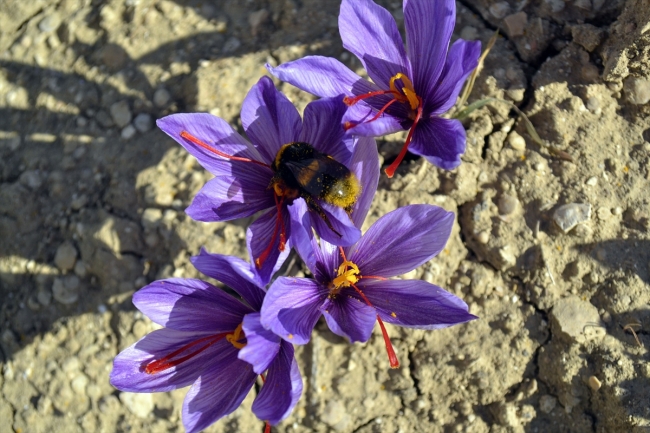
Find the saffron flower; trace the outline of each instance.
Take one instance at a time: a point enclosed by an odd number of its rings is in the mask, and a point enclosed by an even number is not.
[[[433,164],[444,169],[452,169],[458,166],[466,145],[465,131],[459,120],[439,117],[454,105],[465,80],[478,63],[480,52],[480,42],[459,39],[448,47],[455,23],[455,0],[404,0],[403,6],[407,45],[406,50],[395,21],[388,11],[369,0],[342,0],[339,18],[339,28],[344,47],[359,58],[373,82],[366,81],[337,60],[320,56],[310,56],[275,67],[266,66],[273,75],[303,90],[321,97],[333,97],[341,93],[345,94],[345,102],[350,107],[343,120],[345,126],[351,133],[363,136],[381,136],[402,130],[409,131],[402,149],[395,161],[385,170],[388,177],[392,176],[408,150],[424,157]]]
[[[133,392],[163,392],[192,385],[184,400],[182,415],[183,424],[188,432],[198,432],[238,408],[260,374],[264,383],[253,404],[252,411],[269,426],[277,423],[288,416],[302,394],[302,382],[292,346],[260,325],[260,310],[265,293],[258,284],[249,264],[239,258],[202,252],[191,260],[194,266],[205,274],[222,282],[241,296],[241,301],[203,280],[173,278],[154,282],[136,292],[133,296],[134,305],[154,322],[164,327],[150,333],[116,356],[110,378],[111,384],[122,391]]]
[[[425,329],[438,329],[475,319],[461,299],[437,286],[421,280],[398,280],[389,278],[411,271],[436,256],[444,247],[450,234],[454,219],[454,214],[432,205],[410,205],[385,214],[351,247],[337,247],[321,239],[319,244],[311,232],[300,229],[300,220],[295,221],[294,246],[312,273],[313,278],[279,277],[269,288],[261,310],[261,324],[288,341],[298,344],[306,344],[319,317],[323,315],[331,331],[354,342],[366,342],[370,337],[376,320],[379,324],[385,341],[391,367],[396,368],[399,364],[383,322],[406,327]],[[299,202],[292,206],[299,208],[297,214],[304,215],[307,209]]]
[[[318,100],[306,105],[303,120],[291,102],[275,88],[270,78],[264,76],[251,89],[243,102],[241,114],[242,125],[252,144],[242,137],[224,120],[206,113],[174,114],[158,120],[157,125],[193,155],[203,167],[216,177],[203,186],[186,211],[191,218],[200,221],[226,221],[261,214],[250,226],[247,232],[247,246],[261,284],[265,285],[284,262],[292,245],[288,206],[295,201],[305,201],[294,189],[287,188],[273,168],[277,156],[287,144],[296,142],[307,143],[317,151],[332,158],[352,171],[358,180],[361,191],[354,205],[346,209],[318,199],[312,201],[308,219],[304,222],[315,229],[321,238],[338,245],[350,245],[360,238],[360,231],[351,220],[356,208],[374,196],[379,172],[377,151],[373,139],[348,137],[340,125],[346,108],[340,97]]]

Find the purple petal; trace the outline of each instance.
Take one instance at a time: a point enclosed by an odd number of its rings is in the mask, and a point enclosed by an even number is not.
[[[248,162],[234,161],[221,156],[181,136],[181,132],[185,131],[213,149],[228,155],[246,158],[263,162],[260,155],[249,142],[242,137],[224,120],[207,113],[194,113],[190,114],[173,114],[157,120],[157,126],[186,149],[189,153],[193,155],[204,168],[216,176],[221,175],[232,175],[233,171],[240,172],[248,170],[253,166],[258,169],[263,167]]]
[[[253,264],[257,282],[262,286],[264,286],[269,283],[273,275],[282,265],[288,256],[291,248],[291,242],[290,221],[285,207],[283,207],[282,216],[286,234],[286,244],[283,252],[279,251],[280,239],[280,230],[276,228],[277,212],[275,208],[261,215],[256,221],[251,224],[247,230],[247,244],[249,255],[254,263],[270,245],[273,240],[273,244],[267,257],[259,267]]]
[[[355,173],[362,186],[361,192],[351,212],[352,221],[356,227],[361,228],[369,210],[376,192],[380,173],[377,146],[374,139],[366,137],[361,137],[355,140],[354,152],[350,166],[351,170]]]
[[[336,269],[339,265],[338,247],[332,245],[322,240],[320,245],[314,234],[311,224],[311,218],[304,199],[297,199],[292,205],[288,207],[291,216],[292,232],[292,244],[301,258],[305,263],[316,280],[324,284],[328,284],[332,279]]]
[[[412,71],[411,78],[416,92],[426,100],[431,95],[435,92],[439,77],[444,66],[448,46],[455,23],[455,17],[456,11],[455,0],[404,0],[404,16],[408,50],[408,57],[411,63]]]
[[[213,335],[213,333],[184,332],[165,328],[153,331],[123,351],[115,357],[110,377],[110,383],[121,391],[132,392],[164,392],[184,387],[193,383],[215,356],[227,346],[233,347],[224,338],[180,364],[153,374],[145,373],[145,367],[151,362],[162,359],[183,347],[201,338]]]
[[[440,207],[422,204],[402,207],[383,216],[372,225],[357,244],[350,248],[352,252],[347,258],[359,266],[362,275],[390,277],[406,273],[414,269],[433,258],[444,248],[450,235],[455,217],[454,213],[446,211]]]
[[[280,349],[280,337],[263,327],[260,322],[260,313],[251,313],[244,317],[242,328],[246,336],[247,342],[245,346],[239,351],[238,358],[247,362],[253,366],[253,371],[258,374],[261,374],[268,369],[269,365],[273,362]]]
[[[215,354],[209,365],[204,372],[192,386],[186,396],[183,404],[182,417],[183,423],[187,432],[192,433],[197,432],[207,427],[222,417],[231,413],[238,408],[252,387],[257,377],[253,370],[251,365],[237,358],[237,350],[228,342],[229,348],[224,349],[221,353]]]
[[[350,217],[344,209],[321,201],[319,203],[334,229],[338,234],[331,230],[322,217],[314,211],[310,212],[312,225],[319,236],[324,240],[334,245],[347,246],[354,244],[360,238],[361,234],[360,229],[355,226]]]
[[[465,81],[478,64],[478,59],[481,53],[481,45],[480,41],[467,41],[460,39],[453,43],[449,50],[443,71],[432,96],[425,101],[425,111],[435,114],[442,114],[449,110],[455,103]]]
[[[250,216],[261,210],[274,206],[273,194],[267,189],[272,175],[271,171],[263,168],[259,171],[254,167],[249,167],[247,175],[229,176],[219,176],[207,182],[194,198],[190,206],[186,209],[186,213],[194,220],[207,222],[226,221]]]
[[[408,129],[403,126],[404,121],[402,118],[393,116],[385,113],[375,120],[373,120],[379,109],[370,106],[364,103],[359,103],[354,105],[350,106],[343,118],[344,123],[349,123],[356,126],[351,127],[347,133],[360,136],[373,137],[377,137]]]
[[[461,299],[439,287],[421,280],[387,280],[383,281],[373,280],[361,280],[358,285],[376,309],[381,318],[386,322],[402,326],[421,329],[439,329],[476,319],[477,317],[468,313],[468,306]]]
[[[373,329],[377,314],[374,308],[370,307],[363,301],[358,298],[352,288],[346,289],[333,299],[326,301],[323,314],[331,331],[336,334],[345,337],[351,342],[365,342],[370,338]]]
[[[341,94],[340,97],[330,98],[326,98],[311,102],[306,107],[304,113],[304,126],[298,141],[305,142],[310,144],[319,151],[328,155],[335,159],[336,161],[346,165],[351,157],[351,148],[348,148],[342,140],[345,132],[341,123],[343,116],[348,108],[342,101],[343,98]]]
[[[211,254],[202,248],[198,256],[194,256],[190,259],[194,267],[204,274],[221,282],[239,294],[250,306],[254,311],[258,311],[261,307],[265,292],[257,284],[255,275],[252,271],[249,263],[237,257],[217,254]]]
[[[370,0],[343,0],[340,11],[339,20],[339,29],[344,47],[360,59],[372,80],[381,87],[387,89],[391,77],[401,72],[410,76],[410,70],[403,43],[394,19],[388,11]]]
[[[215,333],[233,331],[241,322],[244,315],[252,311],[233,297],[210,284],[201,280],[173,278],[154,282],[134,293],[133,302],[136,307],[154,322],[171,329],[182,331],[202,331]]]
[[[269,369],[266,380],[252,406],[252,410],[258,418],[267,421],[273,426],[288,417],[300,398],[303,388],[300,372],[294,356],[293,346],[289,343],[282,341],[282,347],[278,355]]]
[[[283,64],[275,68],[267,64],[266,67],[269,72],[281,80],[293,85],[302,90],[320,97],[335,97],[342,94],[350,96],[373,91],[378,89],[375,85],[363,79],[336,59],[320,56],[308,56],[303,58]]]
[[[414,154],[423,156],[431,163],[441,168],[448,170],[456,168],[461,162],[460,156],[464,153],[466,145],[466,134],[462,124],[458,119],[445,119],[434,116],[420,121],[417,125],[414,132],[412,141],[409,146],[409,151]]]
[[[329,292],[326,287],[311,279],[302,278],[279,277],[270,287],[265,297],[261,312],[261,321],[262,325],[287,341],[296,344],[306,344],[309,340],[312,331],[321,314],[321,308]]]
[[[282,145],[296,141],[302,128],[302,121],[296,108],[282,93],[277,90],[269,77],[263,77],[251,88],[242,105],[241,116],[242,124],[249,138],[256,146],[267,164],[271,165]]]

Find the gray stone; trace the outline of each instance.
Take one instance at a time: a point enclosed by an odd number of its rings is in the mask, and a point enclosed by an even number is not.
[[[542,397],[541,395],[539,402],[540,410],[545,413],[550,413],[555,407],[557,403],[557,399],[554,397],[550,395],[543,395]]]
[[[650,100],[650,81],[649,79],[634,77],[628,77],[624,82],[624,90],[626,95],[629,102],[636,105],[642,105],[648,103]]]
[[[604,337],[606,333],[605,329],[602,325],[598,309],[591,303],[583,300],[576,296],[571,296],[559,300],[551,311],[550,316],[554,335],[562,336],[572,342],[581,343],[591,340]]]
[[[112,118],[114,122],[118,127],[122,128],[129,124],[132,118],[132,116],[128,102],[127,100],[122,100],[112,104],[110,108],[110,113]]]
[[[37,292],[37,299],[40,304],[44,306],[48,306],[50,304],[52,296],[52,292],[48,289],[44,288],[40,288]]]
[[[508,194],[504,194],[499,198],[498,205],[499,213],[502,215],[508,215],[514,213],[518,209],[519,205],[519,200],[515,197]]]
[[[553,214],[553,219],[560,229],[566,234],[579,224],[588,221],[591,216],[591,204],[571,203],[559,207]]]
[[[507,34],[511,37],[522,36],[525,32],[527,24],[527,14],[522,11],[508,16],[504,18],[504,23],[506,30]]]
[[[77,301],[79,296],[78,291],[79,284],[78,283],[78,277],[72,275],[72,277],[76,278],[77,284],[73,281],[69,281],[66,277],[66,282],[64,279],[58,278],[55,279],[52,286],[52,291],[54,299],[63,304],[68,305],[73,303]]]
[[[75,265],[76,260],[77,256],[77,251],[73,244],[68,241],[64,241],[57,249],[54,260],[55,265],[62,271],[68,271],[72,269]]]
[[[129,124],[121,130],[121,137],[126,140],[130,139],[137,133],[136,129],[133,125]]]
[[[150,114],[144,113],[139,113],[135,118],[133,123],[135,127],[139,132],[144,133],[150,131],[153,127],[153,120]]]
[[[43,178],[39,170],[28,170],[21,174],[19,179],[22,184],[28,187],[33,190],[37,189],[41,186],[43,182]]]
[[[165,89],[161,88],[156,90],[153,96],[153,100],[154,104],[158,107],[165,107],[169,102],[171,98],[171,96],[169,92]]]
[[[489,11],[491,15],[498,19],[501,19],[507,16],[511,10],[509,3],[505,2],[506,1],[502,1],[493,4],[489,7]]]

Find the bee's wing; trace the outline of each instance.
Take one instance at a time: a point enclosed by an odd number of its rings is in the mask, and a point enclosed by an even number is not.
[[[322,190],[322,182],[318,180],[321,176],[321,171],[323,167],[323,159],[305,159],[298,161],[287,161],[284,166],[289,169],[298,185],[310,195],[317,197],[319,196]]]

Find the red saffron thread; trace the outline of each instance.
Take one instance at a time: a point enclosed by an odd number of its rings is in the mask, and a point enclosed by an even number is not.
[[[393,347],[389,337],[386,329],[378,313],[376,316],[376,318],[379,324],[385,343],[387,353],[389,359],[390,367],[394,369],[399,368],[400,364]],[[354,284],[350,282],[350,284],[354,289],[362,298],[366,303],[369,306],[376,310],[376,309],[369,300],[363,292]],[[347,257],[346,259],[345,253],[342,247],[339,247],[340,254],[345,262],[347,262]],[[386,278],[373,276],[368,276],[359,278],[370,278],[375,279],[386,280]]]
[[[217,150],[186,131],[182,131],[180,134],[181,137],[217,155],[227,159],[244,162],[248,162],[260,165],[264,167],[271,168],[268,164],[258,161],[247,158],[232,156]]]
[[[284,195],[280,200],[276,194],[274,194],[277,212],[276,222],[270,243],[255,261],[257,268],[261,268],[263,264],[269,256],[271,252],[279,231],[279,251],[284,251],[286,244],[286,231],[282,214],[282,206],[284,199]]]
[[[397,168],[402,161],[406,154],[413,135],[413,133],[417,124],[420,120],[422,116],[422,108],[423,104],[422,99],[418,96],[419,103],[416,116],[407,136],[407,138],[398,156],[392,164],[387,168],[385,170],[386,175],[390,178],[392,178]]]
[[[182,363],[200,353],[226,336],[227,333],[218,334],[209,336],[198,339],[188,344],[160,359],[148,363],[144,369],[145,373],[150,374],[155,374],[173,367]],[[196,350],[182,357],[174,359],[174,358],[200,343],[206,343]]]

